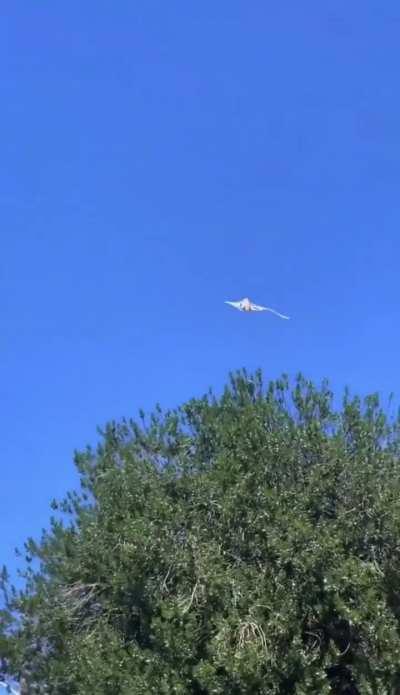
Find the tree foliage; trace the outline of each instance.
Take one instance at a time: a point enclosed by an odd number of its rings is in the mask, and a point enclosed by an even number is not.
[[[337,409],[327,383],[318,388],[300,376],[291,385],[285,376],[264,386],[261,374],[234,374],[222,395],[191,400],[175,411],[163,412],[159,408],[148,418],[107,424],[98,447],[75,455],[82,489],[53,504],[56,515],[38,543],[31,539],[26,544],[25,590],[10,590],[5,575],[2,582],[7,595],[0,636],[3,669],[25,679],[31,692],[59,695],[107,694],[170,695],[252,694],[396,693],[400,687],[400,544],[400,473],[399,468],[400,420],[386,417],[375,395],[362,401],[347,394]]]

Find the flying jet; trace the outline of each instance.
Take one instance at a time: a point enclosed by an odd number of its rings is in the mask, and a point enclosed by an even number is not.
[[[271,308],[262,306],[255,304],[248,298],[245,298],[238,301],[226,301],[225,303],[230,305],[240,311],[249,312],[258,312],[267,311],[272,313],[280,317],[280,318],[288,320],[291,317],[289,317],[278,312]]]

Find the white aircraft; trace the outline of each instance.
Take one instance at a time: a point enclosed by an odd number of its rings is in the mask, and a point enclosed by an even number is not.
[[[232,306],[240,311],[250,312],[259,311],[268,311],[280,317],[280,318],[288,320],[290,317],[284,315],[274,310],[274,309],[258,305],[257,305],[252,302],[247,298],[237,301],[226,301],[226,303]]]

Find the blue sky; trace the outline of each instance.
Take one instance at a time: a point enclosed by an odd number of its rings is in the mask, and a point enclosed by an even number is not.
[[[6,3],[0,28],[0,47],[2,155],[0,159],[0,298],[1,314],[0,365],[0,513],[1,559],[15,572],[14,548],[48,524],[50,500],[76,485],[72,451],[97,442],[96,427],[110,419],[135,415],[139,407],[150,408],[158,401],[170,407],[209,388],[221,388],[230,369],[262,367],[267,377],[300,371],[318,380],[327,375],[337,391],[347,384],[356,392],[400,392],[398,371],[400,224],[400,100],[398,86],[400,11],[398,2],[287,0],[277,3],[148,1],[140,3],[71,0],[67,3]],[[268,315],[242,315],[222,303],[245,295],[291,315],[290,323]]]

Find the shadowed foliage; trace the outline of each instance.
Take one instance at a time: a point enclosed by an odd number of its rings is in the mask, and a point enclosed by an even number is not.
[[[398,692],[400,677],[399,655],[400,577],[400,520],[399,419],[386,418],[375,395],[362,401],[347,394],[336,410],[327,383],[317,388],[300,375],[292,385],[286,377],[264,386],[261,373],[249,375],[244,371],[232,376],[222,396],[193,399],[175,411],[163,413],[159,407],[151,416],[107,425],[98,448],[77,454],[75,460],[81,479],[81,490],[53,505],[56,515],[39,542],[26,542],[26,586],[22,592],[9,587],[5,572],[2,582],[6,597],[0,632],[1,669],[26,680],[27,691],[57,695],[243,694],[380,694]]]

